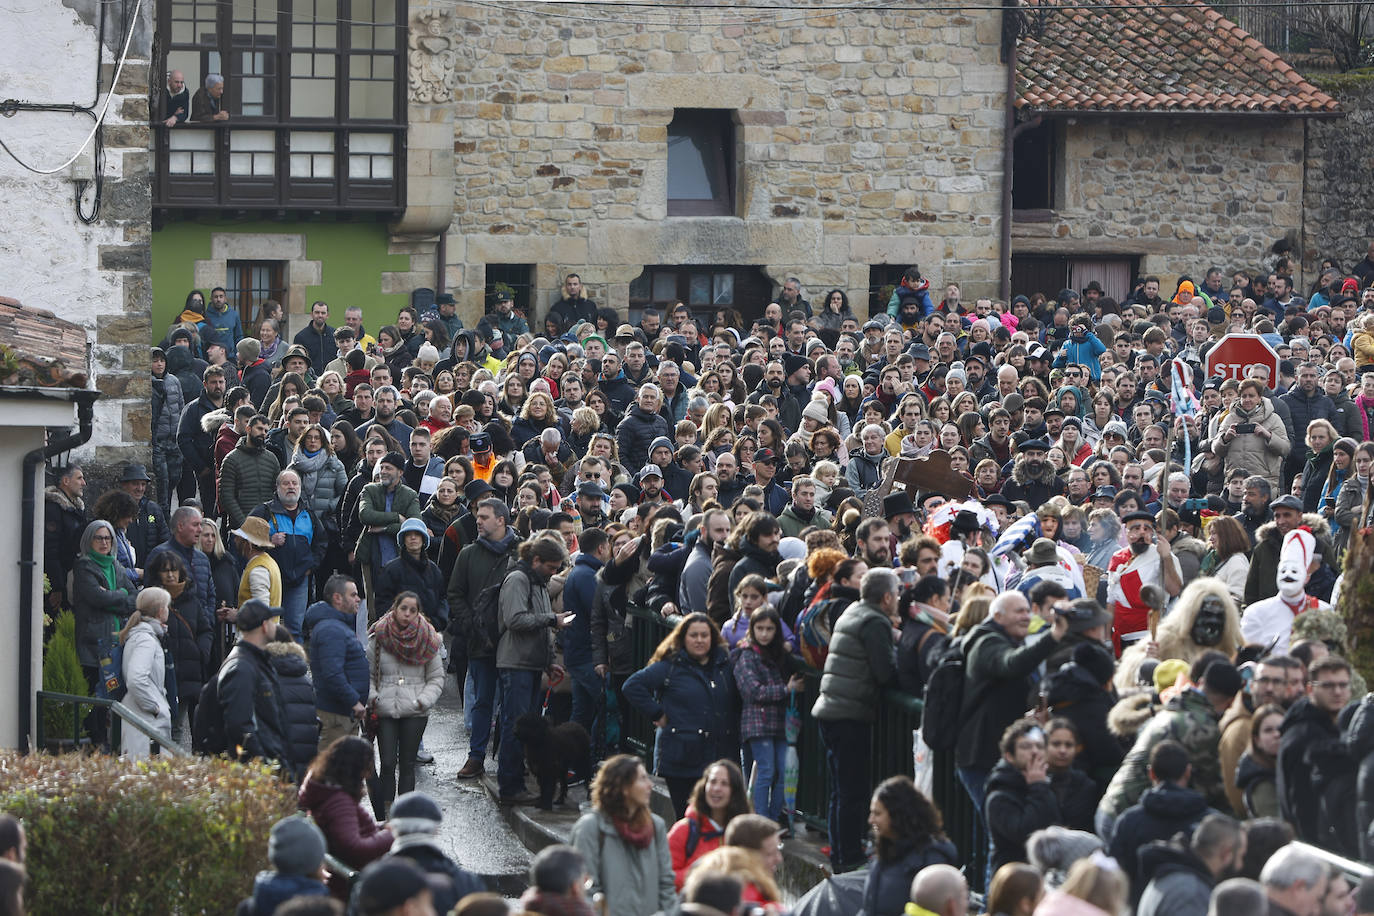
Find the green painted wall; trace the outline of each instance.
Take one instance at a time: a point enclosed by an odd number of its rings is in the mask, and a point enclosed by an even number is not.
[[[307,259],[321,261],[321,284],[307,287],[306,302],[321,299],[331,304],[331,322],[335,325],[342,321],[343,308],[356,305],[364,310],[364,326],[370,331],[393,321],[398,310],[409,302],[406,294],[381,294],[382,272],[410,270],[410,256],[387,254],[387,230],[382,224],[273,222],[213,223],[175,222],[152,234],[153,344],[162,338],[171,322],[181,313],[187,293],[193,288],[195,260],[209,259],[212,233],[296,233],[305,234]]]

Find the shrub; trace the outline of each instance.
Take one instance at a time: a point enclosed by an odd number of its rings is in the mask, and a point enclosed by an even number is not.
[[[250,894],[254,875],[265,868],[270,826],[296,809],[294,788],[278,780],[266,767],[198,757],[132,762],[108,756],[20,754],[0,753],[0,810],[23,818],[29,838],[30,913],[39,916],[77,912],[125,915],[231,913],[239,899]]]
[[[56,618],[54,631],[44,651],[42,683],[45,691],[81,696],[89,696],[88,686],[80,664],[75,644],[75,620],[72,611],[64,611]],[[44,702],[38,712],[45,720],[45,737],[50,738],[69,738],[73,735],[74,721],[74,708],[68,705]]]

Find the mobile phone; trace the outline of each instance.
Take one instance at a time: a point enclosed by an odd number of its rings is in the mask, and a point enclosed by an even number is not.
[[[1235,429],[1237,433],[1244,434],[1254,433],[1256,429],[1256,423],[1243,423],[1241,424],[1236,424]]]

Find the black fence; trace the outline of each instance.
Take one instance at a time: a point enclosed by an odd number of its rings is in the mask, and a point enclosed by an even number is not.
[[[872,788],[887,777],[901,774],[912,777],[915,769],[914,733],[921,721],[922,700],[897,690],[884,690],[873,732],[868,779]],[[819,692],[820,672],[813,669],[806,673],[806,691],[799,704],[802,711],[802,727],[797,747],[800,764],[796,803],[796,818],[823,833],[826,829],[830,782],[823,743],[815,720],[808,714]],[[933,764],[932,795],[943,816],[945,831],[960,852],[971,888],[982,891],[987,848],[974,849],[976,811],[956,776],[953,755],[935,754]],[[646,609],[631,607],[627,623],[637,666],[642,668],[671,627],[670,621]],[[653,757],[654,725],[631,707],[622,711],[622,740],[650,765]]]

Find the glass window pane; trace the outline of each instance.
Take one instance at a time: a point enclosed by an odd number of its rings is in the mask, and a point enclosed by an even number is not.
[[[170,174],[191,174],[191,168],[192,154],[189,152],[181,152],[173,151],[169,153],[168,164],[168,170]]]
[[[230,134],[231,150],[235,152],[248,151],[272,151],[276,148],[274,134],[270,131],[235,131]]]
[[[332,152],[334,135],[324,131],[293,131],[290,136],[291,140],[291,145],[293,152]]]
[[[720,175],[716,174],[714,145],[716,140],[695,124],[689,129],[675,133],[671,126],[668,144],[668,198],[681,200],[713,200],[718,196]]]
[[[389,134],[371,133],[352,133],[349,137],[349,144],[351,153],[390,154],[392,150],[392,139]]]
[[[349,156],[349,178],[356,179],[365,179],[370,177],[370,164],[369,157],[365,156]]]
[[[311,156],[307,154],[292,153],[289,157],[289,175],[293,178],[307,178],[311,177],[312,171]]]
[[[331,24],[329,25],[321,25],[316,28],[315,40],[317,47],[330,48],[337,47],[337,27]],[[330,12],[329,16],[333,18],[334,14]]]
[[[296,47],[309,47],[313,45],[314,31],[312,27],[308,24],[303,24],[298,22],[293,25],[292,30],[292,44]]]
[[[349,119],[366,119],[389,120],[393,119],[394,87],[393,82],[351,80],[349,86]]]
[[[633,301],[641,301],[648,300],[650,296],[650,276],[648,271],[646,271],[631,281],[629,288],[629,299]]]
[[[376,156],[372,158],[372,178],[379,180],[390,180],[393,176],[393,158],[390,156]]]
[[[706,305],[711,302],[712,284],[711,274],[693,274],[690,279],[689,294],[689,304],[694,306]]]
[[[734,303],[734,275],[730,273],[717,273],[714,278],[714,294],[713,305],[728,305]]]
[[[174,21],[172,31],[172,42],[176,44],[189,44],[194,43],[194,28],[192,23],[184,21]]]
[[[659,273],[653,274],[653,301],[671,301],[677,299],[677,276],[672,273]]]
[[[245,176],[251,174],[251,153],[231,153],[229,159],[229,174],[235,176]]]
[[[319,154],[311,156],[313,177],[320,178],[327,178],[332,179],[334,176],[334,158],[332,154]]]

